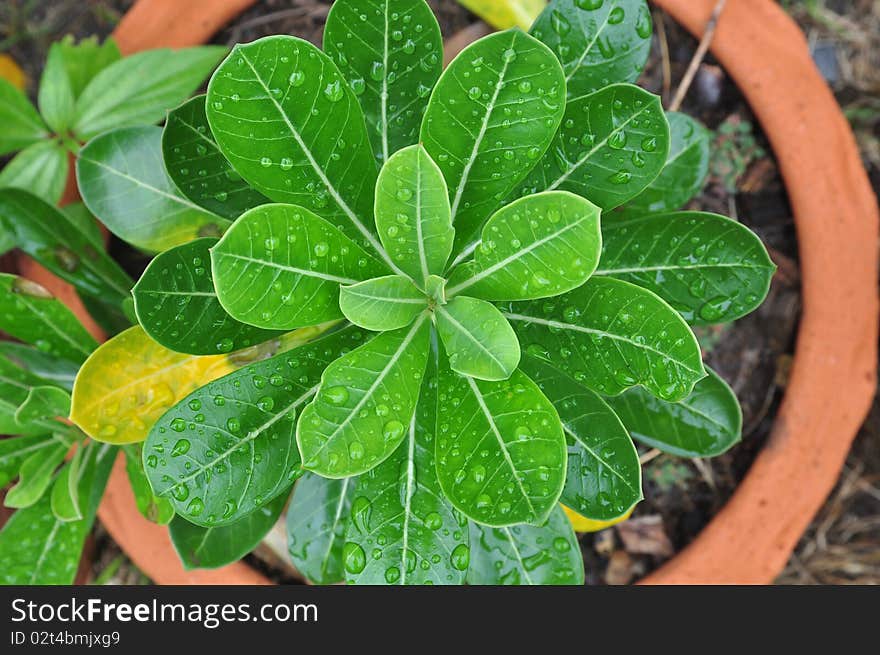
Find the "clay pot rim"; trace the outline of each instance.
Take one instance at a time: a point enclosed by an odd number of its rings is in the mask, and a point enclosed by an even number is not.
[[[792,376],[770,438],[730,500],[693,543],[642,582],[652,584],[701,583],[769,583],[781,571],[801,535],[835,483],[849,447],[869,407],[875,389],[878,321],[877,262],[878,215],[876,201],[861,163],[852,133],[810,57],[801,31],[771,0],[728,1],[711,49],[750,102],[777,154],[795,215],[802,266],[804,308]],[[155,581],[161,584],[265,584],[271,581],[241,562],[214,571],[183,571],[164,529],[147,522],[138,515],[120,460],[98,515],[119,546]],[[138,0],[114,33],[125,54],[150,47],[180,47],[202,43],[256,0],[195,0],[189,4],[173,0]],[[715,5],[715,0],[651,0],[698,37]],[[30,262],[21,262],[54,289],[63,291],[63,281],[49,279]],[[822,222],[831,194],[837,219],[832,229]],[[833,390],[835,403],[822,403],[826,391]],[[786,97],[792,85],[801,89],[800,97]],[[818,123],[821,131],[803,134]],[[790,493],[775,493],[788,486]]]

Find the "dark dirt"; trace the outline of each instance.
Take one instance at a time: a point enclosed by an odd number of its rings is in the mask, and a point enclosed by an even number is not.
[[[625,584],[651,571],[692,540],[732,494],[767,437],[787,380],[800,308],[796,234],[784,187],[767,142],[738,89],[710,56],[703,63],[682,108],[718,132],[711,173],[705,190],[690,206],[735,217],[761,235],[779,269],[766,302],[758,311],[731,326],[702,330],[700,336],[709,364],[731,383],[744,408],[744,441],[729,453],[711,460],[682,460],[642,449],[646,499],[637,508],[628,533],[615,528],[581,538],[589,584]],[[837,489],[805,536],[780,583],[880,582],[880,490],[880,410],[876,405],[856,443]],[[880,7],[872,0],[842,3],[816,1],[792,4],[792,12],[807,32],[817,58],[852,122],[876,186],[880,186],[880,79],[877,57],[880,50]],[[126,0],[63,1],[13,0],[0,6],[0,52],[8,51],[24,66],[34,88],[48,43],[66,33],[106,35],[132,1]],[[217,36],[214,42],[228,44],[278,33],[295,34],[319,44],[330,2],[319,0],[262,0]],[[670,76],[665,77],[660,39],[655,37],[653,53],[640,84],[669,100],[696,48],[696,42],[663,13],[655,10],[655,23],[665,26]],[[104,532],[97,532],[95,573],[116,581],[143,581]],[[452,0],[430,0],[446,38],[477,20]],[[259,557],[250,560],[280,581],[293,582],[292,572],[264,549]],[[137,268],[142,263],[114,243],[113,252]]]

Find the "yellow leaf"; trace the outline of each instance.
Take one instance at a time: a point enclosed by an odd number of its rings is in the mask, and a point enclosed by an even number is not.
[[[80,369],[74,385],[70,419],[88,435],[98,441],[115,444],[125,444],[143,441],[155,422],[169,409],[199,387],[250,363],[296,347],[314,338],[328,328],[329,324],[295,331],[272,341],[227,355],[195,356],[174,352],[156,343],[138,326],[130,328],[106,342],[93,352]]]
[[[546,0],[459,0],[460,4],[477,15],[495,28],[502,30],[517,26],[527,31],[546,5]]]
[[[627,512],[618,518],[607,521],[598,521],[584,517],[562,504],[563,509],[571,522],[575,532],[579,533],[596,532],[605,529],[628,519],[631,515],[636,506],[631,507]]]
[[[0,78],[4,79],[20,90],[24,90],[27,82],[26,76],[21,68],[9,54],[0,54]]]

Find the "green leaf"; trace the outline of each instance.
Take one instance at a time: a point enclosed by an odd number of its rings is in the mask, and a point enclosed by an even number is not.
[[[206,527],[232,525],[287,490],[302,471],[294,435],[296,414],[316,393],[323,370],[344,351],[360,341],[361,333],[349,328],[272,358],[252,364],[197,389],[161,417],[152,428],[144,446],[145,470],[155,493],[171,501],[177,513],[189,521]]]
[[[575,98],[586,95],[614,83],[623,82],[636,82],[650,54],[652,30],[652,19],[646,0],[552,0],[532,26],[530,33],[550,47],[560,60],[566,75],[568,98]]]
[[[83,516],[79,494],[79,485],[84,472],[83,463],[86,445],[80,444],[73,456],[60,470],[53,484],[50,497],[50,506],[53,514],[59,521],[66,522],[82,520]]]
[[[199,568],[208,569],[217,568],[238,561],[254,549],[278,521],[287,501],[287,495],[282,494],[235,523],[223,526],[205,527],[195,525],[178,516],[170,523],[169,530],[172,542],[184,566],[188,570]]]
[[[372,230],[372,218],[376,168],[361,109],[354,94],[333,61],[310,43],[292,36],[270,36],[245,45],[237,45],[213,76],[208,88],[207,114],[212,131],[223,154],[250,185],[274,201],[308,207],[338,227],[349,237],[380,254],[384,253]]]
[[[546,190],[567,190],[587,198],[605,211],[620,206],[639,194],[658,176],[666,161],[669,148],[669,130],[659,97],[630,84],[615,84],[567,103],[563,123],[550,149],[519,188],[518,197]]]
[[[377,182],[375,216],[380,238],[390,257],[399,268],[424,288],[431,275],[442,275],[453,246],[455,232],[452,226],[448,192],[442,172],[420,144],[402,150],[394,154],[382,169]]]
[[[423,313],[410,327],[380,334],[362,346],[336,360],[324,371],[316,398],[301,414],[297,427],[297,440],[305,468],[325,477],[340,478],[359,474],[369,470],[388,458],[402,441],[414,413],[428,356],[430,324]]]
[[[667,160],[658,177],[639,195],[627,203],[623,210],[627,216],[643,215],[649,213],[674,211],[684,206],[702,189],[708,173],[712,139],[712,133],[696,120],[684,114],[676,112],[667,112],[666,116],[670,127],[670,148]]]
[[[421,0],[338,0],[332,6],[326,22],[323,43],[325,52],[334,59],[356,95],[364,112],[368,131],[376,157],[380,163],[387,161],[391,154],[418,141],[420,123],[428,102],[428,97],[441,72],[443,45],[439,26],[431,8]]]
[[[63,522],[58,520],[51,511],[51,500],[48,495],[32,506],[15,512],[0,533],[0,583],[8,585],[68,585],[73,583],[80,561],[85,540],[93,525],[96,511],[110,474],[117,450],[108,446],[89,448],[79,488],[79,496],[82,503],[84,518],[78,521]]]
[[[38,350],[31,346],[9,341],[0,341],[0,361],[4,360],[29,373],[46,383],[53,384],[69,391],[72,390],[74,380],[79,367],[74,363]]]
[[[79,97],[90,81],[101,71],[121,58],[121,54],[117,45],[113,38],[107,38],[100,46],[96,37],[91,37],[81,40],[77,44],[71,35],[67,35],[58,44],[62,53],[62,61],[65,67],[74,97]]]
[[[438,417],[436,452],[438,477],[444,492],[455,507],[471,519],[487,525],[504,526],[526,522],[539,524],[546,520],[559,498],[565,481],[566,447],[558,413],[528,376],[517,370],[507,381],[485,382],[455,374],[444,362],[439,373],[439,398],[442,410]]]
[[[186,102],[169,113],[163,132],[162,149],[167,172],[179,190],[190,200],[216,214],[229,219],[235,219],[249,209],[270,202],[265,196],[251,188],[235,171],[220,151],[208,125],[205,107],[206,96],[200,95]]]
[[[19,472],[19,481],[7,492],[4,503],[6,507],[17,508],[23,508],[31,506],[38,502],[47,490],[52,482],[56,469],[64,460],[65,456],[69,449],[69,444],[57,439],[55,444],[45,450],[41,450],[29,455],[22,465]]]
[[[204,210],[179,194],[165,170],[162,160],[160,128],[147,126],[122,129],[103,134],[89,142],[79,153],[76,166],[79,188],[86,206],[118,237],[139,248],[156,252],[187,242],[199,236],[214,236],[229,224],[227,220]]]
[[[579,514],[595,521],[611,521],[625,515],[642,499],[641,468],[638,453],[626,428],[611,408],[602,398],[547,362],[527,355],[523,359],[522,368],[538,385],[560,414],[568,446],[568,469],[561,502]]]
[[[468,585],[584,585],[584,562],[581,556],[581,548],[570,522],[560,506],[556,505],[551,513],[547,523],[539,527],[531,525],[516,525],[505,528],[495,528],[475,523],[470,523],[471,561],[467,576]]]
[[[329,479],[307,472],[296,484],[287,515],[288,550],[292,561],[298,571],[315,584],[328,585],[343,581],[344,577],[342,554],[346,527],[356,486],[356,478],[347,478],[336,480]]]
[[[88,209],[83,202],[74,202],[67,204],[60,208],[68,219],[77,229],[86,238],[98,249],[104,249],[104,238],[98,220]]]
[[[435,307],[436,324],[452,369],[456,372],[483,380],[504,380],[510,377],[520,361],[520,347],[516,335],[508,322],[495,306],[485,301],[462,296],[455,298],[447,304]]]
[[[0,123],[3,127],[0,137],[0,156],[7,154],[26,147],[48,136],[48,130],[36,110],[24,94],[5,79],[0,78]]]
[[[88,313],[108,337],[115,336],[137,323],[136,316],[133,321],[127,316],[123,306],[132,300],[130,296],[114,302],[106,302],[99,298],[79,293],[78,295]]]
[[[509,30],[482,38],[461,52],[441,76],[429,103],[422,126],[421,141],[442,170],[449,188],[457,252],[475,238],[484,221],[518,184],[548,148],[562,119],[565,88],[563,72],[554,54],[540,42],[518,30]]]
[[[218,301],[212,278],[210,250],[218,241],[213,238],[204,238],[170,249],[153,259],[132,291],[139,322],[148,334],[160,344],[174,351],[197,355],[210,355],[240,350],[280,336],[282,332],[263,330],[239,322],[228,315]]]
[[[546,360],[592,390],[607,395],[616,395],[633,386],[640,385],[663,400],[680,400],[689,395],[695,383],[706,375],[697,341],[687,324],[670,306],[651,292],[623,281],[594,277],[578,289],[550,301],[535,301],[509,304],[502,308],[515,329],[526,352]]]
[[[111,64],[96,74],[77,99],[73,131],[80,140],[88,140],[106,131],[119,128],[154,124],[163,119],[169,108],[179,105],[197,89],[227,51],[218,45],[175,50],[165,49],[152,50],[132,55]]]
[[[16,234],[17,246],[54,274],[73,285],[81,293],[107,301],[119,303],[128,296],[133,282],[118,264],[103,250],[103,246],[93,243],[91,232],[84,232],[80,222],[41,199],[25,191],[17,189],[2,189],[0,193],[0,222]]]
[[[45,384],[45,382],[31,373],[17,366],[10,360],[4,357],[0,357],[0,434],[30,435],[43,434],[52,430],[53,426],[42,422],[30,423],[21,423],[15,418],[19,408],[27,399],[32,388]]]
[[[288,329],[315,325],[343,317],[339,304],[339,285],[351,284],[386,273],[385,268],[334,226],[305,208],[289,205],[264,205],[243,214],[211,251],[214,281],[220,302],[227,312],[241,322],[268,329]]]
[[[466,582],[472,585],[583,585],[585,578],[583,561],[579,544],[570,522],[561,507],[556,504],[551,512],[547,523],[543,526],[519,525],[497,528],[470,523],[471,560]]]
[[[30,389],[24,401],[17,409],[14,418],[20,424],[26,424],[34,422],[62,418],[66,419],[70,411],[71,398],[69,392],[54,386],[35,386]]]
[[[12,275],[0,274],[0,330],[18,339],[36,346],[40,351],[78,363],[83,362],[98,344],[68,308],[37,283]]]
[[[433,369],[426,379],[415,415],[407,429],[407,437],[390,458],[359,478],[346,533],[342,557],[348,583],[364,585],[386,584],[403,585],[438,584],[463,584],[468,564],[468,537],[465,518],[457,513],[443,496],[438,480],[434,460],[434,436],[436,429],[436,382]]]
[[[45,66],[40,81],[38,96],[38,105],[43,118],[52,130],[60,134],[65,133],[70,126],[75,114],[75,99],[72,85],[65,66],[63,49],[60,43],[53,43],[50,47]]]
[[[608,401],[632,434],[633,438],[649,446],[674,455],[688,457],[714,457],[727,451],[741,439],[742,417],[740,406],[732,389],[711,369],[707,369],[709,375],[698,383],[689,397],[677,403],[662,402],[639,389],[634,389]]]
[[[68,153],[57,141],[40,141],[29,146],[17,154],[0,172],[0,187],[9,187],[26,190],[54,204],[61,200],[66,184],[69,168]]]
[[[54,436],[43,434],[31,435],[0,439],[0,487],[4,487],[18,475],[22,465],[28,457],[38,451],[44,452],[58,443]]]
[[[409,278],[401,276],[387,276],[369,280],[340,288],[339,305],[342,312],[349,321],[368,330],[379,331],[393,330],[407,326],[422,312],[428,308],[428,299],[424,292],[420,291]]]
[[[450,279],[447,293],[450,297],[463,292],[488,300],[524,300],[554,296],[581,286],[596,268],[601,250],[600,209],[590,202],[571,193],[557,191],[537,194],[514,201],[493,215],[483,228],[481,244],[477,248],[474,262],[457,270]]]
[[[129,444],[122,447],[126,458],[126,469],[128,477],[138,510],[149,521],[162,525],[168,525],[175,516],[174,507],[168,499],[159,497],[154,493],[145,472],[142,454],[142,447],[138,444]]]
[[[597,276],[609,276],[635,284],[652,291],[664,299],[692,325],[705,325],[729,322],[748,314],[760,305],[766,297],[776,268],[759,238],[747,228],[738,222],[719,215],[699,212],[675,212],[671,213],[608,221],[603,227],[604,246]]]

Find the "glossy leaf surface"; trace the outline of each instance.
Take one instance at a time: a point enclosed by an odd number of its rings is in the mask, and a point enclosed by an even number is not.
[[[72,390],[73,382],[79,367],[74,363],[43,352],[34,347],[10,341],[0,341],[0,361],[4,360],[29,373],[47,383],[53,384],[69,391]]]
[[[57,418],[67,418],[70,410],[71,395],[66,391],[54,386],[34,386],[29,390],[24,402],[16,409],[15,420],[22,425],[37,421],[51,420]]]
[[[80,481],[79,495],[83,505],[84,518],[78,521],[64,522],[57,519],[52,512],[50,496],[46,495],[35,505],[15,512],[0,532],[0,583],[11,585],[69,585],[73,583],[80,561],[84,542],[94,522],[95,513],[104,491],[116,453],[116,448],[104,447],[89,448],[90,455],[84,464],[84,471]]]
[[[520,361],[520,348],[518,340],[511,326],[495,306],[482,300],[461,296],[453,299],[447,304],[435,307],[436,324],[452,369],[456,372],[483,380],[503,380],[509,378]]]
[[[369,330],[380,331],[392,330],[407,326],[422,312],[428,308],[428,299],[424,292],[420,291],[409,278],[402,276],[384,276],[340,288],[339,306],[345,317],[354,324]]]
[[[83,465],[86,454],[85,445],[81,444],[73,456],[59,471],[52,486],[50,500],[51,511],[58,520],[65,522],[81,520],[83,516],[79,493],[79,486],[82,476],[85,472]]]
[[[305,468],[328,478],[350,477],[369,470],[389,457],[403,440],[415,410],[429,351],[429,322],[423,314],[411,326],[378,335],[362,346],[338,359],[328,366],[321,377],[321,386],[315,399],[301,414],[297,428],[297,440]]]
[[[436,381],[430,369],[414,418],[407,430],[407,437],[391,457],[359,478],[346,533],[343,558],[347,582],[357,584],[383,584],[406,585],[429,584],[462,584],[469,561],[468,536],[465,518],[457,513],[443,496],[438,480],[434,460],[434,437],[436,429]]]
[[[355,478],[327,479],[312,473],[306,473],[296,484],[287,515],[288,550],[293,564],[307,579],[316,584],[328,585],[343,581],[344,576],[342,555],[346,528],[357,483]]]
[[[218,215],[233,220],[249,209],[271,201],[249,186],[232,167],[220,151],[208,125],[205,106],[207,96],[201,94],[169,112],[162,136],[162,149],[166,170],[176,186],[186,197],[198,205]]]
[[[646,0],[553,0],[532,25],[530,33],[548,45],[559,58],[565,71],[568,97],[575,98],[586,95],[614,83],[623,82],[636,82],[650,53],[652,30],[652,19]]]
[[[223,154],[240,174],[256,189],[274,201],[307,207],[340,228],[348,237],[382,252],[373,230],[372,218],[376,168],[361,109],[355,95],[332,60],[311,44],[294,36],[269,36],[245,45],[237,45],[215,73],[208,87],[207,115],[212,131]]]
[[[20,90],[4,79],[0,78],[0,125],[3,125],[3,130],[0,134],[0,155],[4,155],[26,147],[48,136],[48,130],[36,110],[24,94]]]
[[[76,362],[82,362],[97,347],[97,343],[65,305],[56,299],[41,285],[13,275],[0,274],[0,330],[20,340],[33,345],[42,352]]]
[[[57,438],[50,448],[32,453],[25,460],[20,469],[18,482],[5,494],[4,506],[14,508],[23,508],[31,506],[38,502],[49,488],[52,482],[56,469],[63,461],[69,447],[67,443]]]
[[[553,403],[561,418],[568,448],[568,469],[561,502],[585,517],[598,521],[610,521],[627,513],[642,499],[641,470],[638,453],[626,428],[608,404],[599,396],[541,359],[525,356],[521,367],[538,385],[547,398]]]
[[[467,576],[468,584],[476,585],[583,585],[585,577],[580,547],[571,525],[561,507],[556,505],[551,512],[547,523],[540,527],[525,525],[495,528],[470,522],[471,563]]]
[[[53,436],[42,434],[23,436],[0,439],[0,484],[4,487],[17,476],[22,464],[33,454],[38,451],[45,452],[57,443]]]
[[[665,164],[669,148],[669,130],[659,97],[630,84],[615,84],[567,103],[562,125],[548,152],[520,187],[517,195],[521,196],[545,190],[561,189],[583,196],[606,211],[622,205],[642,192],[657,176]]]
[[[185,568],[190,569],[202,568],[209,569],[221,567],[239,560],[255,548],[278,521],[287,501],[287,496],[283,494],[234,523],[229,525],[210,527],[202,527],[189,522],[180,516],[175,517],[169,527],[169,533],[173,544]]]
[[[234,369],[226,356],[199,357],[177,353],[164,348],[148,336],[141,327],[135,326],[123,332],[101,345],[84,364],[77,377],[72,396],[71,420],[94,440],[116,444],[125,444],[143,441],[151,427],[167,410],[198,387]]]
[[[597,275],[610,276],[633,283],[657,293],[693,325],[705,325],[729,322],[750,313],[765,299],[776,268],[759,238],[741,223],[719,215],[699,212],[676,212],[608,221],[603,228],[604,248]]]
[[[2,189],[0,193],[0,223],[14,233],[18,247],[60,278],[70,283],[81,293],[107,301],[119,303],[128,296],[133,282],[121,267],[103,250],[103,245],[94,243],[92,233],[84,228],[81,220],[72,218],[70,214],[59,210],[42,199],[27,192],[16,189]]]
[[[96,37],[89,37],[76,42],[70,34],[58,42],[62,53],[62,58],[74,97],[79,97],[90,81],[101,71],[121,58],[121,54],[117,45],[113,38],[109,37],[99,44]]]
[[[595,276],[579,289],[549,301],[535,301],[505,305],[503,309],[518,335],[525,352],[546,360],[592,390],[607,395],[616,395],[633,386],[641,385],[660,398],[667,400],[680,400],[688,395],[696,382],[705,376],[698,342],[684,320],[667,304],[651,292],[622,281]]]
[[[449,190],[457,250],[470,243],[476,236],[484,221],[525,176],[547,149],[562,119],[565,88],[563,73],[555,56],[546,46],[518,30],[508,30],[479,40],[461,52],[441,76],[429,103],[421,129],[421,142],[444,174]]]
[[[464,266],[451,277],[447,291],[448,296],[464,293],[489,300],[524,300],[554,296],[578,287],[588,279],[598,264],[601,248],[600,209],[586,200],[571,193],[555,191],[522,198],[508,205],[492,216],[483,228],[481,244],[477,247],[473,264]]]
[[[157,127],[133,127],[105,133],[89,142],[80,152],[77,161],[77,177],[80,191],[87,207],[118,237],[139,248],[150,251],[160,251],[189,241],[199,236],[216,236],[229,222],[201,208],[180,194],[167,174],[162,161],[161,140],[162,130]]]
[[[387,273],[384,267],[338,229],[309,210],[297,206],[273,204],[256,208],[241,216],[211,252],[214,282],[220,302],[227,312],[239,321],[267,329],[289,329],[314,325],[343,317],[339,307],[339,287]]]
[[[155,492],[173,503],[178,514],[190,522],[208,527],[232,525],[289,488],[303,471],[294,436],[297,416],[317,391],[323,370],[343,352],[361,341],[361,333],[349,328],[263,361],[251,364],[190,393],[159,419],[153,427],[144,446],[145,470]]]
[[[431,275],[442,275],[453,246],[455,230],[452,226],[448,192],[442,173],[422,145],[410,147],[395,153],[382,169],[377,182],[375,216],[380,238],[390,257],[399,268],[424,288]]]
[[[736,396],[727,384],[713,371],[708,369],[709,375],[698,383],[689,397],[677,403],[662,402],[639,389],[634,389],[614,398],[607,399],[635,439],[649,446],[674,455],[688,457],[712,457],[722,454],[740,440],[742,428],[742,413]]]
[[[418,141],[420,124],[432,89],[441,73],[443,45],[439,27],[431,9],[424,0],[337,0],[331,7],[324,33],[324,50],[337,64],[357,97],[363,110],[373,150],[380,163],[388,160],[393,153]]]
[[[7,358],[0,358],[0,434],[21,435],[45,434],[53,429],[41,422],[36,424],[20,423],[16,418],[19,408],[25,403],[31,390],[44,384],[43,380],[17,366]]]
[[[130,444],[123,447],[126,459],[126,470],[138,510],[147,520],[162,525],[167,525],[175,516],[174,507],[168,499],[157,496],[153,491],[145,472],[142,454],[141,444]]]
[[[219,302],[213,282],[209,249],[217,243],[217,238],[204,238],[170,249],[153,259],[132,291],[139,322],[148,334],[160,344],[174,351],[197,355],[214,355],[243,349],[281,335],[281,332],[264,330],[238,322],[227,314]]]
[[[667,160],[661,173],[640,195],[628,202],[624,209],[627,215],[632,216],[650,213],[674,211],[686,205],[702,188],[708,175],[711,152],[712,133],[696,120],[682,113],[676,112],[667,112],[666,116],[670,127],[670,148]]]
[[[439,378],[439,406],[443,408],[438,418],[436,450],[437,472],[443,491],[455,507],[471,519],[488,525],[503,526],[526,522],[543,523],[557,502],[564,484],[566,460],[566,445],[557,412],[532,381],[520,371],[515,371],[508,380],[497,382],[480,381],[458,375],[442,363]]]
[[[29,146],[17,154],[0,172],[0,187],[10,187],[27,191],[54,204],[60,200],[64,191],[69,169],[68,152],[56,141],[40,141]]]
[[[77,100],[73,130],[80,140],[87,140],[112,129],[141,125],[149,125],[164,119],[168,110],[178,105],[195,91],[227,51],[218,45],[174,50],[158,49],[137,53],[112,63],[94,76]]]
[[[60,43],[53,43],[50,47],[40,81],[38,93],[38,104],[41,115],[52,130],[56,133],[62,133],[66,131],[74,117],[75,98],[71,82],[64,63],[64,54]]]

